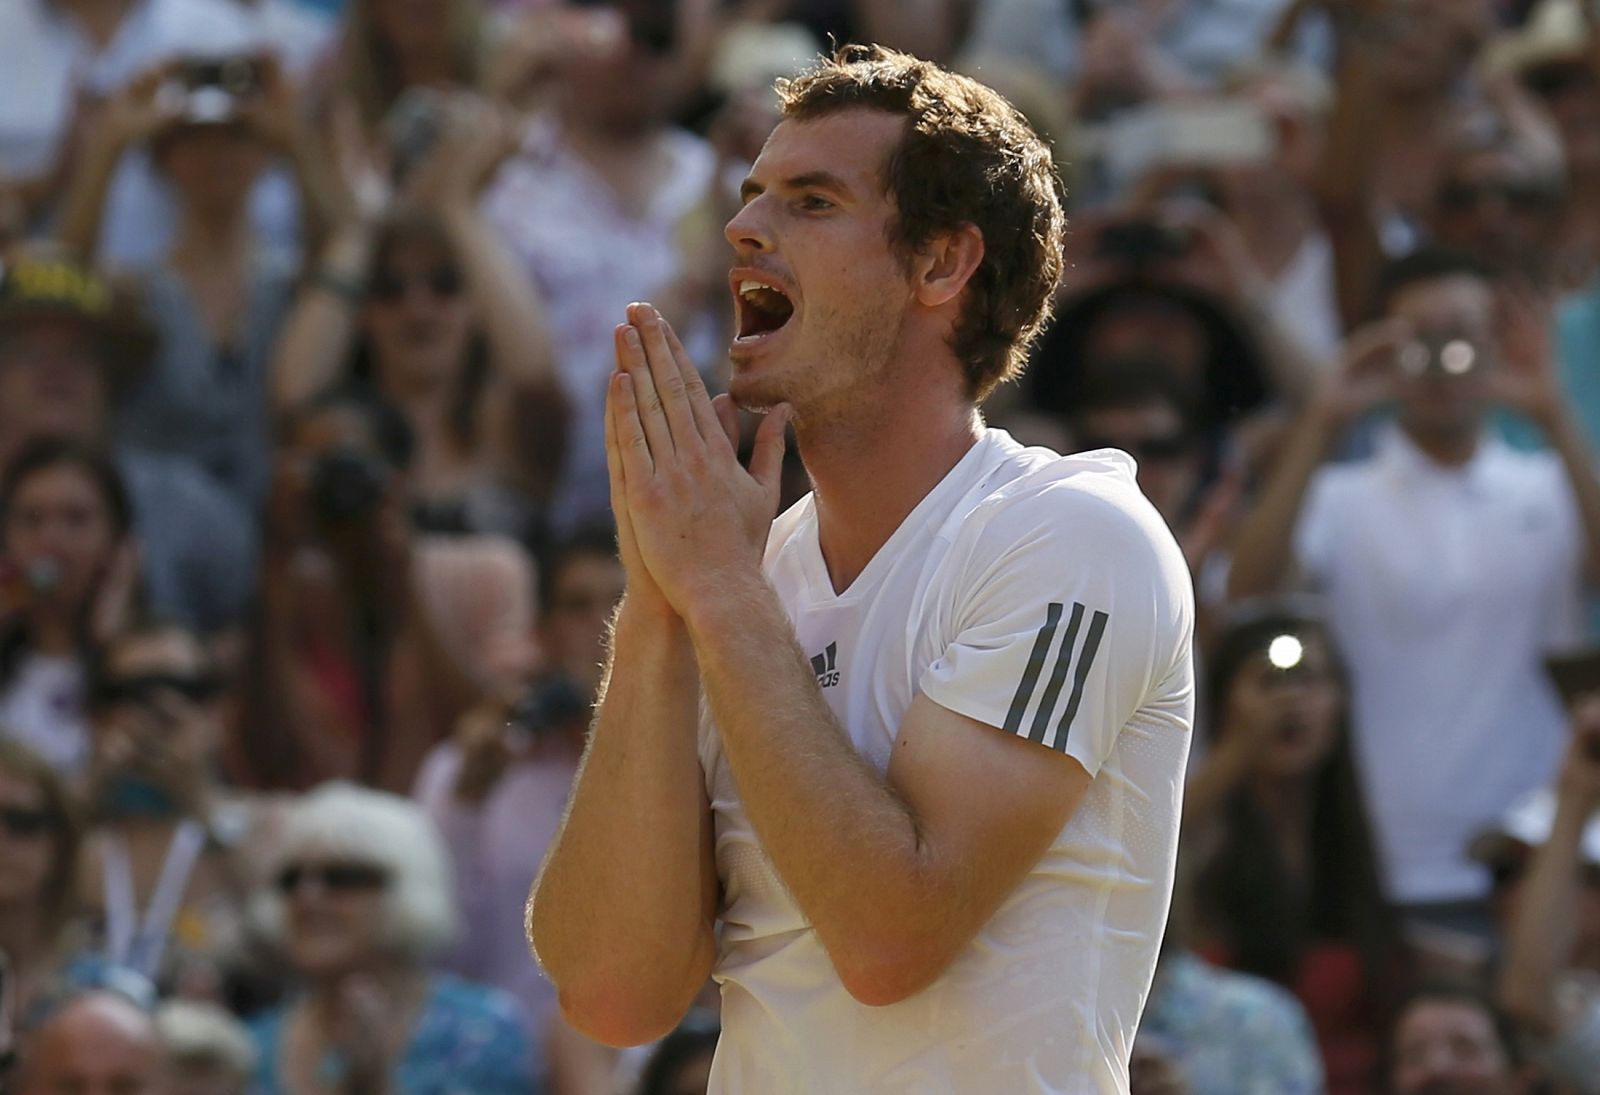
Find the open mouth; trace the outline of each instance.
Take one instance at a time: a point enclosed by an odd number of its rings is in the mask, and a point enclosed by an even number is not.
[[[737,341],[753,340],[781,329],[794,314],[794,304],[781,290],[761,282],[746,280],[740,282],[737,295],[738,330]]]

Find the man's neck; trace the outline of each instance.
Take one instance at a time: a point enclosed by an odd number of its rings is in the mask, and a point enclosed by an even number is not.
[[[1469,463],[1476,454],[1480,443],[1480,432],[1476,430],[1455,432],[1426,433],[1403,425],[1406,438],[1419,450],[1433,462],[1448,468],[1459,468]]]
[[[800,449],[814,487],[821,550],[836,592],[848,588],[898,527],[971,448],[981,434],[981,419],[970,402],[934,383],[922,386],[900,385],[895,390],[896,405],[889,411],[863,416],[857,421],[842,421],[830,415],[815,423],[798,416],[795,427]]]

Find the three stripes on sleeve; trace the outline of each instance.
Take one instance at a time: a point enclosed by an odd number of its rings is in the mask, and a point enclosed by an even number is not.
[[[1009,733],[1021,735],[1031,710],[1032,717],[1024,736],[1065,753],[1070,728],[1080,708],[1087,678],[1099,649],[1109,617],[1104,611],[1089,612],[1081,602],[1073,602],[1064,630],[1060,627],[1065,605],[1053,601],[1047,605],[1046,620],[1037,633],[1026,666],[1010,705],[1003,728]],[[1072,679],[1070,693],[1062,700],[1069,675]],[[1083,623],[1086,614],[1090,617],[1086,628]],[[1048,663],[1049,676],[1044,675]]]

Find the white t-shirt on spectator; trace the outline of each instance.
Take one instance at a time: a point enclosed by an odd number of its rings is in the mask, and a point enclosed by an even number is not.
[[[1548,453],[1518,453],[1487,435],[1469,464],[1452,470],[1429,459],[1397,428],[1388,427],[1370,460],[1325,468],[1314,478],[1295,537],[1298,562],[1327,594],[1330,626],[1350,671],[1354,742],[1392,901],[1422,903],[1473,899],[1486,893],[1487,877],[1464,853],[1470,837],[1494,823],[1517,796],[1551,780],[1566,733],[1562,710],[1542,667],[1546,651],[1575,644],[1582,634],[1581,577],[1584,543],[1575,501],[1558,459]]]
[[[1071,457],[1019,446],[1003,431],[989,430],[904,522],[845,593],[835,594],[818,546],[815,509],[809,496],[776,520],[765,567],[813,663],[823,695],[863,758],[884,772],[902,719],[918,692],[954,711],[1071,755],[1094,777],[1086,796],[1045,855],[934,985],[900,1003],[874,1009],[854,1001],[766,855],[738,796],[717,732],[707,718],[700,731],[701,758],[714,817],[716,863],[723,888],[721,947],[714,974],[722,989],[722,1035],[712,1072],[712,1093],[812,1094],[1126,1093],[1128,1053],[1149,988],[1168,908],[1193,707],[1193,596],[1184,559],[1159,515],[1137,491],[1131,458],[1110,449]],[[827,788],[817,788],[816,810],[828,810]]]
[[[90,735],[85,712],[85,674],[80,658],[30,654],[21,658],[9,684],[0,693],[0,734],[26,746],[49,763],[63,776],[73,780],[87,772],[91,749]]]

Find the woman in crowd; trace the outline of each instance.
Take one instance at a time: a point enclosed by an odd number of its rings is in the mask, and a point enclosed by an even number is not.
[[[89,735],[85,718],[85,663],[92,644],[116,630],[132,609],[138,586],[138,559],[130,533],[131,506],[114,464],[97,451],[72,441],[44,439],[24,447],[0,476],[0,552],[5,570],[0,593],[0,735],[21,739],[71,780],[83,776],[89,757]]]
[[[334,782],[310,792],[288,811],[271,891],[264,896],[265,920],[305,991],[290,1003],[258,1018],[253,1025],[259,1056],[256,1088],[271,1091],[403,1090],[413,1095],[465,1090],[488,1095],[534,1091],[533,1065],[521,1013],[505,994],[428,971],[426,960],[449,940],[455,925],[449,862],[438,833],[421,809],[400,797]]]
[[[1316,618],[1276,606],[1236,622],[1219,637],[1210,660],[1211,747],[1185,794],[1185,829],[1197,861],[1196,911],[1198,951],[1222,964],[1282,983],[1300,998],[1315,1026],[1332,1095],[1367,1092],[1378,1057],[1383,1010],[1405,975],[1397,924],[1383,898],[1347,729],[1344,677],[1326,630]]]
[[[477,210],[478,192],[509,148],[507,131],[496,111],[478,99],[458,98],[439,104],[437,140],[394,192],[390,173],[363,159],[357,135],[345,132],[350,190],[361,197],[333,233],[318,268],[295,303],[273,363],[273,395],[280,410],[293,410],[341,380],[372,384],[405,414],[418,441],[412,481],[421,527],[438,531],[496,531],[531,539],[538,501],[549,491],[560,459],[565,408],[540,302],[526,273],[502,246]]]
[[[105,964],[86,949],[87,938],[77,918],[77,879],[84,828],[64,781],[47,761],[17,742],[0,738],[0,951],[9,963],[7,993],[16,1032],[26,1035],[58,999],[76,989],[109,985],[147,999],[152,991],[142,980]]]

